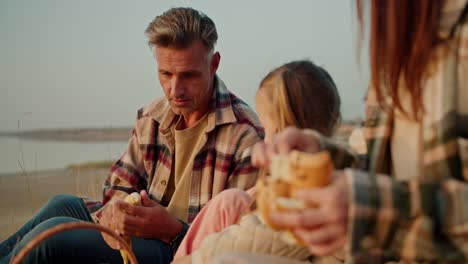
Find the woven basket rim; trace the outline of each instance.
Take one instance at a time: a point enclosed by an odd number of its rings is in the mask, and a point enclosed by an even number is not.
[[[97,224],[86,222],[70,222],[68,223],[64,223],[57,225],[42,232],[30,241],[11,259],[10,263],[15,264],[20,264],[23,260],[30,252],[33,249],[47,239],[57,234],[67,231],[77,229],[92,229],[100,231],[107,234],[111,236],[119,242],[123,249],[129,253],[130,263],[137,264],[137,260],[131,248],[127,242],[120,236],[110,229],[104,226]]]

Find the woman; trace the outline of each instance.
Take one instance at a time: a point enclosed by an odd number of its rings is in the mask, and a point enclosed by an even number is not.
[[[349,261],[361,263],[381,263],[385,261],[424,262],[447,262],[466,263],[468,259],[468,207],[466,203],[468,196],[468,122],[468,43],[467,0],[438,1],[407,0],[371,1],[370,57],[371,79],[367,99],[367,116],[365,127],[369,156],[366,170],[351,170],[337,171],[333,183],[324,188],[304,190],[297,197],[320,206],[316,209],[310,209],[295,213],[279,213],[271,215],[275,222],[291,227],[296,235],[304,241],[312,254],[320,256],[331,254],[344,247]],[[291,127],[282,132],[270,143],[257,145],[254,150],[254,163],[260,167],[267,166],[272,155],[288,152],[293,149],[314,152],[323,149],[339,149],[325,136]],[[244,260],[262,262],[267,259],[260,256],[231,256],[218,259],[220,264],[238,257]],[[361,0],[357,2],[359,21],[363,21]]]

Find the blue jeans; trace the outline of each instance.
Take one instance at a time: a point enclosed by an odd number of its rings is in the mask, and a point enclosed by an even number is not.
[[[119,251],[113,249],[108,246],[103,239],[99,231],[83,229],[84,230],[73,230],[60,233],[49,238],[43,242],[29,253],[29,255],[24,259],[23,263],[122,263],[122,259]],[[92,222],[92,219],[83,201],[78,197],[70,195],[57,195],[49,200],[43,208],[30,220],[14,234],[0,244],[0,264],[7,264],[16,253],[33,238],[43,231],[49,228],[65,222],[83,221]],[[132,238],[132,248],[138,260],[138,263],[171,263],[173,256],[173,252],[171,247],[167,244],[159,240],[136,238]]]

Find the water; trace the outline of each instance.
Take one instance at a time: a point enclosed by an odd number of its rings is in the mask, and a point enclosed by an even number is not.
[[[0,137],[0,174],[23,172],[23,170],[30,171],[54,169],[65,168],[67,165],[92,161],[115,160],[119,158],[127,146],[127,142],[72,142],[50,141],[40,141],[21,139],[14,137]]]

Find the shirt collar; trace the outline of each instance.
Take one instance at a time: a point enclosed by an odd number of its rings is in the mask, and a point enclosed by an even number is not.
[[[440,19],[438,31],[441,38],[445,39],[449,37],[452,30],[458,21],[461,14],[468,2],[468,0],[449,0],[445,2],[442,10],[441,21]]]
[[[220,78],[215,74],[213,93],[210,102],[209,112],[207,117],[208,121],[206,132],[207,133],[211,131],[216,127],[225,124],[233,123],[237,121],[234,112],[231,99],[231,93],[227,90],[226,86]],[[165,99],[158,102],[151,110],[149,114],[152,118],[160,124],[159,128],[162,133],[167,133],[171,127],[177,120],[177,115],[173,112],[167,99]]]

